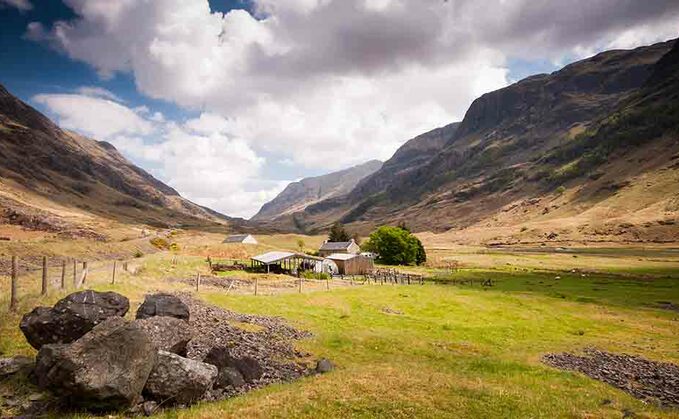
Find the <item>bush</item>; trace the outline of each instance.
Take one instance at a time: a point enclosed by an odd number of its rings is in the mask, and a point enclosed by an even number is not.
[[[170,244],[166,239],[158,237],[157,237],[150,240],[150,244],[157,248],[161,250],[166,250],[170,249]]]
[[[329,274],[324,272],[320,273],[318,273],[311,271],[304,271],[301,273],[301,277],[305,279],[315,279],[326,280],[330,279],[330,275]]]
[[[174,251],[178,251],[180,250],[180,246],[175,242],[174,242],[169,245],[169,250]]]
[[[144,256],[144,253],[140,250],[136,250],[134,254],[133,253],[134,258],[140,258]]]
[[[363,250],[375,253],[378,255],[377,261],[384,264],[391,265],[419,265],[426,262],[426,252],[420,240],[405,229],[400,227],[383,226],[379,228],[371,234],[368,241],[362,246]]]
[[[555,191],[557,195],[563,195],[561,194],[565,193],[566,189],[564,186],[559,186]]]

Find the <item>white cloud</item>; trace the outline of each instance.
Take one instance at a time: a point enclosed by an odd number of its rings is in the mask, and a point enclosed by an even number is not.
[[[224,14],[211,11],[207,1],[158,0],[152,1],[64,0],[79,18],[47,28],[36,22],[28,25],[28,37],[47,42],[74,59],[90,64],[105,78],[119,72],[130,72],[141,93],[202,112],[203,116],[180,127],[185,134],[204,139],[198,150],[209,151],[213,142],[228,141],[233,152],[241,152],[246,146],[257,154],[272,153],[279,159],[309,168],[335,169],[372,158],[386,158],[404,141],[427,130],[461,119],[470,102],[479,95],[507,84],[506,58],[557,60],[618,45],[630,47],[672,36],[679,13],[677,0],[575,0],[567,2],[550,1],[396,0],[252,0],[253,15],[240,9]],[[164,124],[162,117],[152,118],[140,111],[130,111],[150,124]],[[99,126],[69,117],[67,123],[93,130]],[[248,167],[261,167],[261,163],[243,154]],[[221,209],[241,205],[224,198]],[[220,192],[216,187],[210,199],[218,201]]]
[[[0,0],[0,9],[4,6],[14,7],[20,11],[26,11],[34,9],[32,3],[28,0]]]
[[[183,123],[159,118],[147,109],[134,109],[107,99],[76,94],[41,94],[34,97],[34,101],[46,107],[49,113],[55,115],[58,123],[62,126],[113,144],[126,156],[148,168],[190,200],[230,215],[248,217],[254,214],[264,202],[271,199],[285,187],[280,182],[260,180],[260,172],[265,162],[245,141],[226,135],[227,120],[214,114],[204,114]]]
[[[33,97],[34,101],[47,107],[58,119],[61,126],[68,129],[73,129],[98,139],[106,139],[116,134],[131,134],[146,135],[151,134],[154,129],[153,124],[142,117],[133,110],[112,100],[78,94],[40,94]]]
[[[112,100],[118,102],[123,102],[124,101],[112,92],[106,89],[100,87],[94,86],[83,86],[75,90],[77,93],[81,95],[95,97],[99,97]]]

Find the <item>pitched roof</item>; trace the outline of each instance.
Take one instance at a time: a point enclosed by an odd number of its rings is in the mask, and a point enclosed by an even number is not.
[[[248,234],[241,234],[237,235],[231,235],[226,238],[224,242],[230,242],[232,243],[237,242],[241,242],[251,235]]]
[[[293,257],[302,259],[319,261],[323,260],[323,258],[297,253],[282,251],[272,251],[252,257],[251,259],[265,264],[274,264]]]
[[[266,264],[270,264],[281,261],[287,259],[296,255],[296,254],[291,252],[277,251],[268,252],[263,254],[252,257],[253,260]]]
[[[339,250],[343,250],[347,249],[350,245],[354,243],[353,241],[348,241],[350,242],[326,242],[321,246],[319,250],[325,250],[330,251]]]
[[[342,261],[349,260],[360,256],[356,254],[332,254],[328,256],[325,258],[332,260],[340,260]]]

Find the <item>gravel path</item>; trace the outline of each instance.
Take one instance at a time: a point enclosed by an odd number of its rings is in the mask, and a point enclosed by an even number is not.
[[[258,360],[264,371],[263,375],[259,380],[237,389],[213,390],[208,399],[215,400],[231,397],[272,383],[292,381],[312,373],[315,365],[310,365],[310,354],[296,350],[293,345],[294,341],[312,337],[311,333],[293,328],[280,318],[250,315],[233,312],[209,305],[194,298],[189,294],[181,293],[176,295],[189,307],[191,315],[189,323],[193,330],[193,338],[189,343],[187,349],[187,357],[201,361],[212,347],[227,346],[235,357],[248,355]],[[238,323],[246,323],[245,327],[239,326]]]
[[[543,357],[543,362],[551,366],[562,369],[577,371],[597,380],[602,381],[629,393],[637,398],[645,400],[657,400],[664,405],[679,407],[679,366],[669,363],[664,363],[652,361],[636,356],[609,353],[590,348],[586,348],[584,357],[568,353],[556,354],[548,354]]]

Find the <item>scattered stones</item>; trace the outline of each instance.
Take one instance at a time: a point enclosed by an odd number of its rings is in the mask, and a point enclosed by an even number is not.
[[[20,373],[21,372],[29,372],[33,369],[35,362],[33,358],[22,356],[18,356],[10,358],[0,358],[0,378]]]
[[[144,301],[137,311],[136,316],[137,319],[144,319],[156,316],[162,316],[173,317],[184,320],[190,320],[189,308],[176,296],[169,294],[157,293],[159,294],[147,295]]]
[[[58,344],[44,345],[38,353],[36,368],[36,374],[39,386],[52,390],[56,395],[69,400],[71,404],[95,410],[117,409],[135,404],[139,399],[142,391],[156,360],[156,349],[144,331],[139,325],[127,322],[121,318],[114,317],[97,326],[83,337],[70,345]]]
[[[89,290],[71,294],[58,302],[53,308],[41,307],[36,308],[22,318],[20,327],[27,340],[34,348],[39,349],[46,344],[69,343],[73,342],[87,333],[98,324],[111,317],[123,317],[129,309],[129,300],[122,295],[112,292],[103,293]]]
[[[383,307],[382,310],[382,312],[387,314],[402,315],[403,313],[404,312],[388,307]]]
[[[149,338],[158,350],[166,351],[177,354],[181,356],[186,356],[187,346],[192,336],[190,328],[187,322],[173,317],[152,317],[144,319],[138,319],[133,322],[141,327],[147,334]]]
[[[185,358],[169,352],[159,351],[157,360],[144,389],[145,394],[158,401],[169,402],[173,404],[190,404],[202,398],[211,387],[218,375],[218,369],[213,365],[198,361]]]
[[[334,364],[329,360],[325,358],[321,358],[317,363],[315,370],[317,373],[322,374],[330,372],[335,369],[334,368]]]
[[[612,354],[591,348],[586,348],[584,357],[568,353],[558,354],[548,354],[543,357],[543,361],[548,365],[562,369],[578,371],[594,379],[602,381],[629,393],[640,399],[649,400],[655,399],[666,405],[679,406],[679,366],[674,364],[651,361],[637,356]]]
[[[310,337],[311,333],[293,328],[280,318],[249,315],[233,312],[205,304],[188,294],[179,294],[180,299],[189,307],[191,314],[190,323],[194,338],[190,341],[187,350],[188,358],[209,361],[207,354],[214,348],[225,348],[229,357],[241,359],[249,357],[256,361],[262,371],[261,376],[257,379],[247,382],[242,386],[230,386],[215,389],[209,393],[209,399],[213,400],[231,397],[272,383],[293,381],[314,372],[303,361],[309,354],[297,351],[292,344],[292,341]],[[244,323],[259,326],[255,331],[237,326]]]

